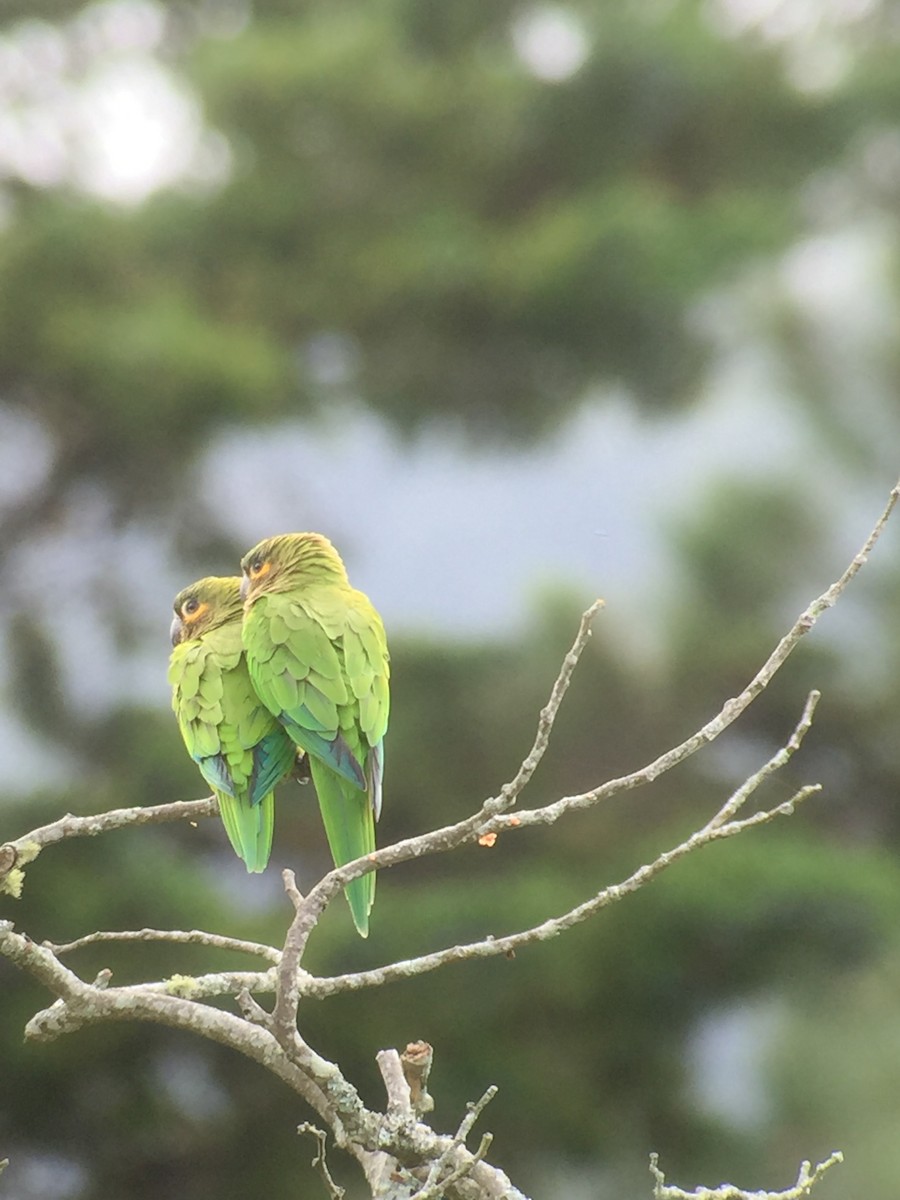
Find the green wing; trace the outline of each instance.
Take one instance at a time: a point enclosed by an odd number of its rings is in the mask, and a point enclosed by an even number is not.
[[[173,705],[185,745],[218,799],[221,816],[231,844],[251,873],[264,870],[271,850],[274,816],[273,786],[292,768],[295,747],[257,697],[250,680],[240,639],[240,622],[233,622],[174,648],[168,675],[173,688]]]
[[[383,740],[389,716],[389,663],[383,626],[377,613],[363,593],[332,583],[263,596],[254,603],[244,620],[244,641],[251,678],[260,697],[295,742],[307,752],[330,847],[336,866],[371,852],[375,846],[374,820],[380,812],[383,768]],[[374,873],[350,883],[346,891],[356,927],[365,936],[374,893]]]

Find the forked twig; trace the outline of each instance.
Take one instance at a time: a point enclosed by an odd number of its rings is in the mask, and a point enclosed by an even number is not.
[[[334,1200],[342,1200],[346,1193],[345,1189],[336,1184],[327,1165],[326,1152],[327,1136],[323,1130],[308,1122],[302,1122],[297,1129],[298,1134],[309,1134],[314,1138],[317,1144],[317,1150],[311,1164],[315,1168],[319,1169],[329,1195]]]
[[[712,1188],[699,1187],[689,1192],[665,1183],[665,1176],[658,1166],[658,1155],[654,1152],[650,1157],[650,1171],[654,1178],[654,1200],[800,1200],[809,1195],[813,1187],[832,1166],[843,1162],[843,1153],[837,1150],[813,1169],[809,1161],[802,1161],[796,1183],[784,1191],[746,1191],[728,1183]]]
[[[467,1104],[467,1113],[450,1143],[432,1165],[421,1189],[417,1190],[409,1200],[440,1200],[451,1185],[470,1174],[484,1157],[492,1142],[494,1136],[489,1133],[484,1134],[477,1150],[471,1156],[467,1156],[448,1171],[453,1161],[465,1147],[468,1135],[483,1111],[497,1093],[497,1086],[491,1085],[477,1102]]]

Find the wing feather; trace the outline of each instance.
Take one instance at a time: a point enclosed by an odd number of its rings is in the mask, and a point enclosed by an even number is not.
[[[229,840],[250,871],[263,870],[268,859],[272,835],[274,786],[292,769],[296,747],[258,697],[251,682],[240,637],[240,623],[234,620],[174,649],[168,675],[173,687],[173,705],[185,743],[208,785],[215,791]]]
[[[361,790],[367,790],[366,761],[372,746],[382,738],[387,721],[381,695],[386,694],[387,655],[380,619],[363,595],[347,587],[329,585],[307,588],[300,600],[295,595],[273,594],[259,598],[244,620],[244,639],[253,682],[263,700],[301,747],[318,757]],[[284,626],[291,630],[287,639],[267,656],[258,652],[273,645],[266,634],[274,626],[280,632]],[[367,612],[377,626],[371,638],[361,634]]]

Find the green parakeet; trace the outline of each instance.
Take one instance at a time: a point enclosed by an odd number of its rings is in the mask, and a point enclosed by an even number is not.
[[[182,590],[175,598],[171,637],[173,646],[168,675],[173,691],[173,706],[186,747],[217,798],[221,816],[231,844],[250,872],[263,872],[270,855],[274,818],[273,788],[294,766],[296,747],[258,697],[250,681],[241,638],[243,608],[239,578],[206,577]]]
[[[243,639],[250,676],[260,698],[308,758],[333,859],[338,866],[375,850],[374,820],[380,815],[383,767],[383,742],[389,715],[389,659],[382,621],[366,595],[350,586],[344,564],[332,544],[322,535],[307,532],[276,536],[260,542],[242,558],[244,608]],[[346,895],[357,930],[365,938],[374,895],[375,875],[371,873],[348,884]]]

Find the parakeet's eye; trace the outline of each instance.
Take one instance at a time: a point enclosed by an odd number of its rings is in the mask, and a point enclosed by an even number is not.
[[[249,572],[251,576],[256,576],[263,572],[263,568],[266,564],[266,561],[263,556],[258,555],[249,563]]]
[[[183,615],[190,615],[196,613],[200,606],[198,599],[195,597],[190,597],[184,604],[182,609]]]

